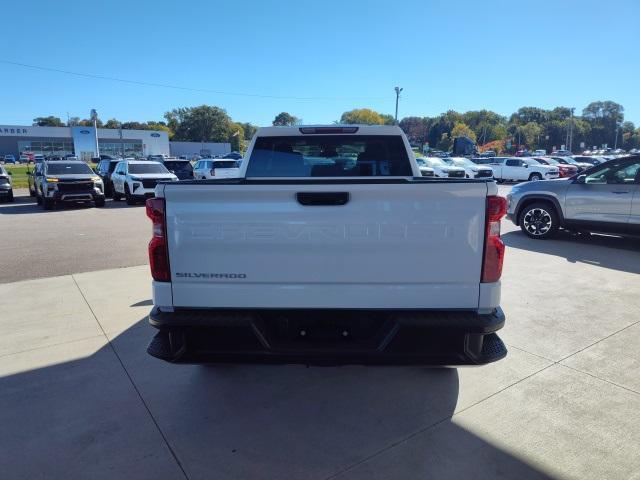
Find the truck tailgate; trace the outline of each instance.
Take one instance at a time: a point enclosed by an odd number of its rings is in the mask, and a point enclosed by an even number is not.
[[[319,182],[274,181],[267,184],[259,182],[170,184],[165,187],[167,230],[174,306],[213,308],[399,308],[416,309],[477,308],[484,237],[486,183],[480,182]],[[315,199],[343,198],[349,201],[342,205],[303,205],[307,196],[313,204]]]

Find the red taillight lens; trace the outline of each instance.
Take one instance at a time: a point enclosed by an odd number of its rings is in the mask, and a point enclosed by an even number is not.
[[[148,247],[151,272],[153,279],[157,281],[170,282],[170,273],[166,235],[165,203],[164,198],[153,198],[146,201],[146,210],[147,216],[152,220],[152,229],[153,235]]]
[[[482,276],[481,281],[484,283],[490,283],[497,282],[501,276],[504,258],[505,246],[500,237],[500,220],[505,216],[507,209],[507,203],[505,198],[497,196],[487,196],[486,211],[485,240],[483,261]]]

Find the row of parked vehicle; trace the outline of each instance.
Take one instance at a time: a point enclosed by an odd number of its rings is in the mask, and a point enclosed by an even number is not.
[[[40,161],[36,163],[33,171],[28,173],[28,184],[30,196],[36,197],[37,203],[45,209],[52,209],[56,203],[87,201],[94,202],[96,207],[104,206],[106,196],[118,201],[124,198],[130,206],[153,197],[157,182],[237,176],[239,171],[239,161],[226,159],[215,160],[211,159],[199,160],[194,166],[189,160],[159,156],[146,159],[127,158],[123,159],[105,158],[100,160],[94,170],[85,162],[72,159]],[[10,187],[10,180],[7,173],[7,182]]]

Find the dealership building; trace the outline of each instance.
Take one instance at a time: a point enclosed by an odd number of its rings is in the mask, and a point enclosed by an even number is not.
[[[7,125],[0,125],[0,155],[12,154],[17,157],[24,152],[30,152],[47,156],[52,155],[61,156],[75,154],[78,158],[87,159],[97,156],[96,145],[96,129],[92,127],[79,126],[67,127],[50,127]],[[99,153],[118,157],[123,156],[170,155],[169,141],[167,132],[146,130],[126,130],[97,128],[97,136]]]

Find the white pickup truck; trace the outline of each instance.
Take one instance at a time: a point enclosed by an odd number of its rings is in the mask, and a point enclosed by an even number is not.
[[[500,182],[507,181],[535,181],[559,178],[559,169],[554,166],[544,165],[532,159],[512,157],[494,157],[489,165],[492,169],[494,178]]]
[[[495,332],[505,324],[499,301],[504,246],[500,238],[500,220],[506,212],[506,199],[497,196],[497,185],[491,180],[422,177],[407,139],[397,126],[322,126],[260,128],[251,142],[237,178],[186,181],[160,184],[146,206],[154,227],[149,248],[154,300],[149,322],[159,330],[148,347],[150,355],[175,363],[259,362],[321,364],[483,364],[503,358],[507,350]]]

